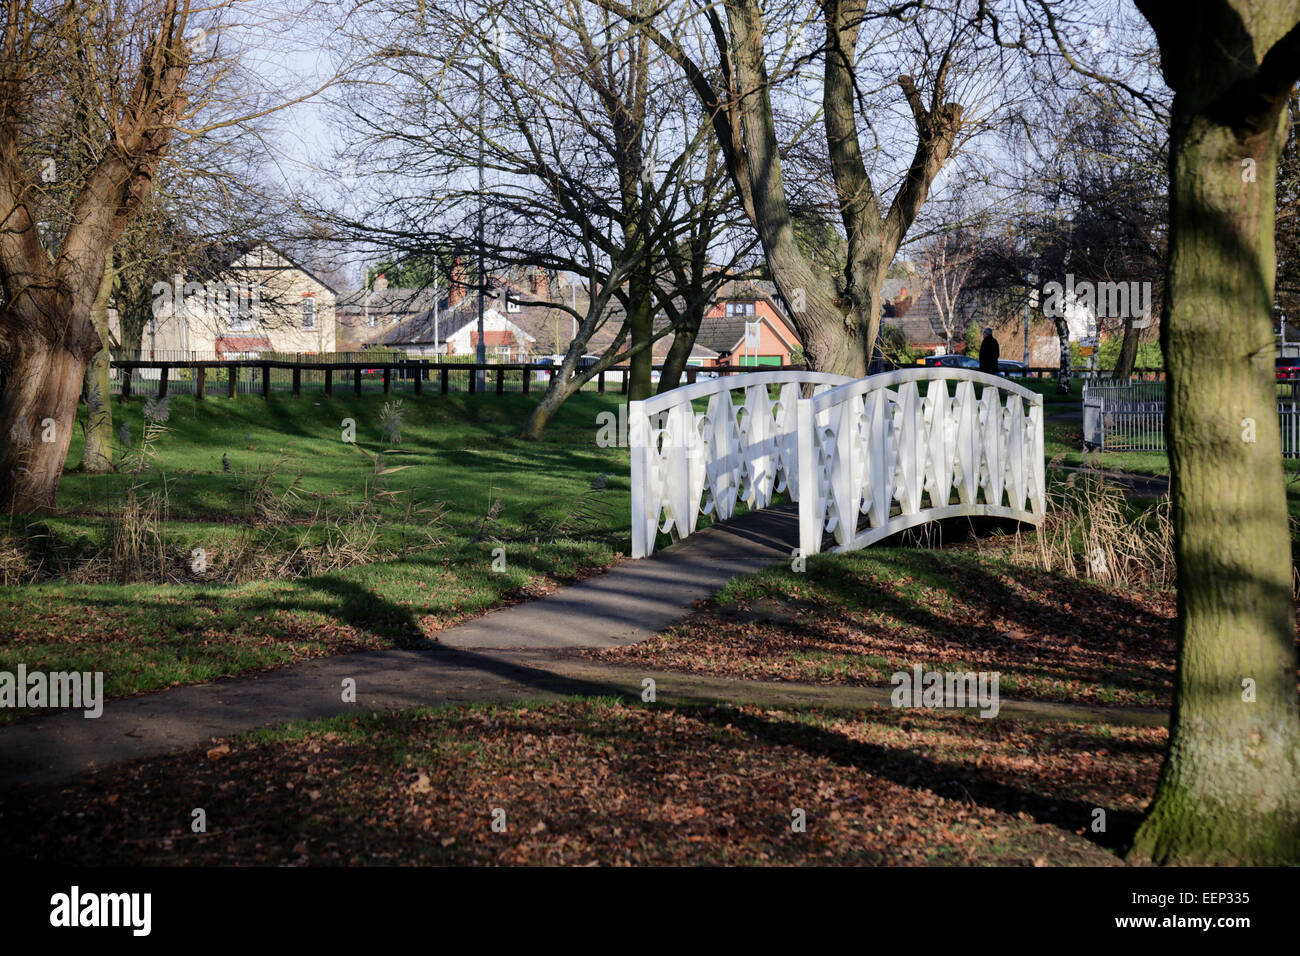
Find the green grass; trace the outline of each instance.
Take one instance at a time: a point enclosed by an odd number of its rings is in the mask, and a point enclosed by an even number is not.
[[[167,491],[168,519],[163,526],[163,547],[181,569],[195,546],[219,557],[248,526],[247,486],[270,471],[277,490],[297,483],[299,496],[288,503],[310,544],[326,534],[323,521],[307,528],[312,513],[338,517],[368,498],[376,503],[382,526],[378,545],[398,556],[317,576],[225,585],[185,579],[180,583],[74,583],[66,579],[0,589],[0,669],[104,670],[107,695],[117,697],[348,650],[408,645],[448,624],[613,562],[626,549],[629,532],[629,466],[627,449],[597,447],[597,414],[618,409],[619,397],[582,394],[567,402],[542,442],[514,438],[536,400],[532,396],[406,396],[402,443],[383,456],[385,466],[407,466],[380,479],[387,494],[376,499],[372,460],[341,440],[343,418],[355,419],[357,446],[374,455],[388,448],[378,424],[383,397],[194,399],[173,397],[166,433],[156,444],[156,460],[141,477],[145,493]],[[82,435],[77,429],[55,516],[9,525],[8,534],[27,548],[90,555],[107,542],[107,524],[134,478],[130,474],[88,475],[73,471],[82,453]],[[142,404],[114,405],[115,429],[125,422],[139,443]],[[405,514],[409,498],[438,509],[435,522]],[[504,547],[505,570],[492,569],[495,547]],[[604,490],[591,490],[593,478],[607,474]],[[565,520],[579,506],[587,518]]]
[[[536,402],[531,396],[404,396],[401,401],[406,412],[402,444],[395,447],[388,464],[412,466],[387,478],[387,488],[452,503],[458,516],[469,522],[476,508],[486,512],[491,497],[503,495],[512,506],[522,501],[549,502],[552,513],[563,505],[563,496],[581,489],[600,472],[618,472],[626,492],[627,451],[596,447],[596,414],[618,409],[618,396],[578,395],[565,405],[544,442],[530,443],[513,438]],[[167,435],[159,444],[158,464],[149,480],[156,487],[166,478],[173,517],[236,518],[241,514],[237,474],[267,468],[286,455],[283,473],[302,477],[301,489],[311,495],[346,495],[361,490],[372,470],[367,458],[342,441],[343,421],[350,418],[356,422],[356,445],[372,453],[388,448],[379,425],[382,397],[273,397],[268,400],[245,396],[234,400],[210,398],[199,403],[189,396],[173,397]],[[130,476],[90,476],[70,471],[65,476],[58,503],[65,512],[98,511],[119,496]],[[141,435],[142,406],[136,402],[114,406],[115,429],[126,422],[136,443]],[[70,470],[81,460],[82,435],[78,429],[69,452]],[[223,454],[229,457],[232,473],[223,472]]]

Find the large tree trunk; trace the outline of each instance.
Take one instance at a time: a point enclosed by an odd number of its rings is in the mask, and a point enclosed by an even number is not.
[[[870,318],[852,314],[850,302],[837,290],[834,280],[800,251],[786,195],[763,47],[764,29],[758,0],[727,0],[726,9],[733,36],[737,87],[746,94],[740,100],[739,119],[746,148],[742,158],[733,151],[728,156],[742,196],[750,197],[749,213],[759,236],[772,278],[787,306],[812,369],[861,377],[865,373],[868,342],[862,336],[871,329]]]
[[[683,317],[674,335],[673,340],[661,370],[657,393],[662,393],[678,387],[698,334],[705,309],[701,307],[689,310]]]
[[[113,471],[113,449],[114,445],[113,422],[109,389],[110,355],[107,307],[113,283],[114,273],[111,255],[106,263],[103,276],[92,313],[92,321],[103,345],[87,366],[84,385],[84,395],[86,403],[85,444],[81,467],[83,471],[90,473],[107,473]]]
[[[51,512],[56,506],[57,494],[74,424],[86,363],[82,357],[61,347],[49,345],[35,336],[28,336],[14,344],[11,363],[0,400],[0,500],[11,513]]]
[[[1120,350],[1112,376],[1115,381],[1128,381],[1131,377],[1135,363],[1136,355],[1141,331],[1135,327],[1132,318],[1125,318],[1124,332]]]
[[[643,350],[631,356],[630,363],[628,394],[629,400],[642,400],[652,395],[653,348],[650,344],[653,337],[653,320],[654,310],[652,294],[643,282],[634,282],[630,289],[631,306],[628,313],[629,332],[632,346],[647,345]]]
[[[153,179],[188,103],[183,89],[189,64],[189,48],[181,42],[189,13],[173,0],[165,0],[147,18],[122,21],[139,44],[139,73],[136,79],[114,73],[114,82],[99,83],[108,73],[89,78],[99,92],[125,90],[127,95],[96,99],[96,110],[108,110],[110,136],[100,139],[87,130],[84,142],[102,142],[97,158],[91,157],[80,190],[69,197],[71,214],[55,257],[41,244],[40,215],[28,203],[39,192],[22,157],[36,140],[31,116],[23,114],[44,84],[60,82],[59,74],[88,61],[76,58],[85,29],[75,5],[65,5],[65,13],[25,34],[31,26],[18,16],[3,39],[0,65],[7,105],[0,141],[0,220],[6,224],[0,248],[0,278],[11,297],[0,310],[0,335],[8,368],[0,406],[0,500],[13,512],[36,512],[54,509],[88,360],[104,346],[90,318],[108,255],[152,187]],[[35,51],[35,64],[49,73],[31,72],[18,48]],[[69,47],[74,55],[61,64],[48,59]]]
[[[1216,92],[1228,91],[1221,108],[1239,112],[1260,107],[1250,96],[1232,93],[1233,69],[1195,49],[1169,50],[1172,32],[1162,36],[1167,72],[1174,57],[1186,72],[1174,75],[1176,93],[1170,150],[1171,202],[1170,258],[1161,336],[1169,379],[1166,424],[1170,460],[1178,579],[1178,654],[1169,748],[1152,804],[1130,852],[1133,860],[1193,864],[1300,864],[1300,706],[1298,702],[1290,540],[1272,362],[1271,313],[1275,264],[1273,241],[1276,159],[1286,130],[1279,110],[1254,123],[1244,114],[1236,130],[1209,117],[1206,105]],[[1201,41],[1212,47],[1224,29],[1184,11],[1175,15],[1213,34]],[[1232,44],[1230,55],[1267,48],[1269,36],[1252,23],[1261,46]],[[1253,159],[1259,182],[1242,181],[1242,158]],[[1274,39],[1288,27],[1270,29]]]

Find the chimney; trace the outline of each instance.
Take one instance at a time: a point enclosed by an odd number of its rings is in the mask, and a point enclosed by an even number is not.
[[[543,301],[549,301],[549,274],[540,269],[533,271],[530,275],[530,292],[534,298]]]
[[[385,274],[379,274],[374,279],[372,285],[374,292],[384,292],[388,287],[388,281]]]
[[[465,298],[466,290],[466,275],[460,259],[456,258],[453,262],[450,277],[448,295],[448,308],[454,308]]]

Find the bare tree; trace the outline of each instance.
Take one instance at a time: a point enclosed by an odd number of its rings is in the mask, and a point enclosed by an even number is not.
[[[963,319],[966,313],[963,307],[969,292],[969,283],[980,254],[979,236],[975,228],[959,227],[951,230],[936,233],[919,244],[916,259],[923,280],[927,287],[944,333],[946,350],[952,351],[954,339],[965,331]]]
[[[191,58],[183,37],[189,24],[189,4],[165,0],[154,4],[84,9],[70,3],[57,8],[33,2],[9,4],[0,54],[0,218],[7,226],[0,240],[0,279],[5,297],[0,322],[5,380],[0,400],[0,426],[8,440],[0,445],[0,489],[14,512],[53,509],[87,362],[104,347],[92,317],[100,293],[107,255],[150,190],[155,173],[188,106],[184,85]],[[109,100],[101,105],[112,129],[72,206],[72,216],[53,255],[47,252],[35,207],[39,177],[27,149],[60,101],[60,83],[77,70],[76,52],[87,35],[95,51],[116,53],[104,59],[97,89]]]
[[[374,62],[340,100],[368,173],[386,169],[354,211],[326,210],[319,212],[346,234],[379,246],[396,258],[444,258],[449,248],[486,263],[475,281],[481,290],[494,267],[531,267],[583,276],[589,294],[580,308],[558,297],[547,305],[572,315],[578,330],[557,373],[524,430],[525,437],[538,437],[561,403],[594,375],[617,362],[631,361],[630,398],[648,396],[654,342],[696,328],[713,292],[754,240],[738,228],[739,212],[715,153],[710,153],[708,120],[686,95],[679,75],[656,65],[649,40],[597,6],[570,0],[557,9],[532,0],[464,1],[428,17],[410,0],[358,4],[368,16],[356,38],[376,52]],[[595,366],[579,366],[594,336],[612,322],[616,330]],[[380,10],[395,26],[390,34],[372,28]],[[473,173],[484,169],[483,186]]]
[[[1278,158],[1287,134],[1286,103],[1300,72],[1300,2],[1285,0],[1267,4],[1136,0],[1159,40],[1164,79],[1174,93],[1169,154],[1171,224],[1162,342],[1169,376],[1166,409],[1179,589],[1178,657],[1169,749],[1152,804],[1134,842],[1130,858],[1165,863],[1299,863],[1300,859],[1300,722],[1290,540],[1273,367],[1274,222]]]
[[[594,0],[638,29],[648,29],[661,50],[684,72],[712,123],[739,195],[760,238],[770,271],[814,368],[863,375],[879,326],[883,306],[879,291],[891,262],[926,200],[935,177],[962,142],[981,127],[977,106],[993,78],[978,68],[984,45],[978,26],[980,5],[920,6],[908,3],[873,12],[863,0],[829,0],[810,19],[788,5],[765,10],[758,0],[728,0],[722,6],[726,22],[714,6],[703,6],[692,16],[672,6],[654,15],[617,0]],[[799,241],[799,218],[787,187],[786,161],[777,134],[778,83],[815,58],[823,63],[820,103],[826,162],[833,184],[833,200],[843,232],[843,257],[835,270],[826,270]],[[872,104],[862,92],[873,76],[892,71],[890,82],[910,118],[913,137],[911,157],[898,177],[892,199],[886,198],[874,154],[865,154],[861,141],[872,113],[882,121],[891,107],[878,98]],[[821,48],[801,54],[802,35],[818,31]],[[698,53],[691,47],[696,37],[703,37]],[[954,94],[968,96],[966,105],[952,98]]]

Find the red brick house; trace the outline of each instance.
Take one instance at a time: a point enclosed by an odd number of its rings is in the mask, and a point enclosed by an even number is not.
[[[800,342],[779,301],[773,284],[762,280],[743,279],[724,283],[702,321],[695,344],[716,354],[715,358],[704,359],[703,365],[789,365],[800,350]],[[759,326],[759,341],[757,347],[745,345],[746,324],[756,322]]]

